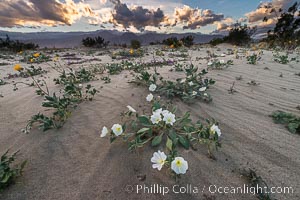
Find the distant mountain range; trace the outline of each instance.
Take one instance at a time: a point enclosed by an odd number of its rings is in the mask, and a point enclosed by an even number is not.
[[[113,31],[101,30],[102,31],[84,32],[36,32],[28,33],[14,32],[0,31],[0,38],[5,38],[7,34],[11,39],[18,40],[25,42],[32,42],[37,44],[41,47],[48,47],[65,48],[80,47],[82,39],[88,37],[92,37],[99,36],[103,37],[106,41],[110,41],[110,44],[129,44],[132,39],[136,39],[140,41],[143,45],[147,45],[151,42],[161,41],[166,38],[173,37],[181,38],[188,35],[193,35],[195,39],[194,40],[195,43],[207,43],[212,39],[222,37],[222,35],[212,35],[197,33],[175,33],[167,34],[150,32],[141,34],[137,34],[129,32],[125,32],[125,33],[112,30]]]

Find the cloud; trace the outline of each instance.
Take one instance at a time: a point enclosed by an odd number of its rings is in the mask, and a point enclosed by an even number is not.
[[[58,0],[4,0],[0,2],[0,27],[10,27],[32,25],[32,26],[45,25],[51,26],[64,25],[70,25],[82,17],[96,18],[97,14],[93,12],[90,6],[82,2],[76,3],[72,0],[67,0],[63,3]]]
[[[120,0],[112,0],[110,1],[114,4],[114,8],[110,19],[109,22],[117,26],[121,26],[126,29],[133,27],[140,31],[144,30],[146,26],[160,27],[162,22],[166,22],[167,18],[164,13],[160,8],[154,9],[148,9],[141,6],[134,6],[130,8],[124,3],[121,3]]]
[[[223,14],[216,14],[211,10],[205,9],[207,10],[201,10],[197,8],[192,8],[186,5],[181,8],[176,8],[175,11],[175,20],[174,24],[180,23],[185,25],[182,27],[185,29],[196,29],[206,25],[213,24],[216,22],[221,21],[225,18]]]

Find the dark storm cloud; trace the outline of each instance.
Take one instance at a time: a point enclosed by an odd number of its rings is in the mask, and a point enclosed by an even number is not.
[[[23,26],[26,24],[31,24],[36,25],[41,24],[53,26],[60,24],[65,25],[71,25],[76,20],[83,16],[90,17],[95,17],[95,13],[91,10],[90,6],[81,2],[77,3],[73,2],[73,0],[66,0],[64,4],[55,0],[4,0],[0,2],[0,27],[6,27]]]
[[[112,23],[115,25],[120,25],[124,28],[126,29],[132,26],[139,30],[143,30],[147,26],[160,27],[162,22],[166,21],[166,17],[163,12],[159,7],[155,10],[144,8],[141,6],[137,6],[132,8],[128,8],[128,6],[124,3],[122,3],[118,0],[111,0],[111,1],[114,5],[114,9],[112,13],[112,17],[110,21]]]

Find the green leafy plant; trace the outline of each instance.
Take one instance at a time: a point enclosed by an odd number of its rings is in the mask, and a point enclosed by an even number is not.
[[[204,101],[209,102],[213,99],[206,90],[210,88],[208,87],[216,82],[213,79],[203,78],[204,75],[208,73],[205,69],[198,73],[198,68],[192,64],[184,68],[185,78],[179,78],[175,80],[177,81],[166,80],[165,81],[163,77],[156,74],[151,74],[148,72],[144,72],[137,76],[136,77],[135,83],[142,84],[146,85],[150,87],[155,85],[155,89],[153,90],[169,98],[178,97],[182,99],[183,101],[188,102],[197,98],[198,98]]]
[[[274,61],[279,63],[282,64],[288,64],[290,62],[288,54],[282,55],[279,54],[279,52],[276,52],[274,55],[273,53]]]
[[[74,71],[71,67],[67,73],[64,69],[62,72],[59,77],[60,78],[55,78],[54,81],[57,84],[64,84],[64,85],[68,83],[75,83],[73,84],[89,82],[90,81],[95,80],[95,76],[93,72],[84,68],[79,69]]]
[[[8,155],[9,150],[8,150],[1,156],[0,165],[0,191],[7,187],[11,184],[15,182],[16,178],[22,175],[23,169],[25,166],[27,162],[28,161],[23,161],[20,165],[12,166],[13,162],[14,162],[19,151],[16,152],[11,155]]]
[[[256,188],[255,192],[259,200],[271,200],[271,198],[269,194],[269,191],[265,191],[269,189],[269,188],[267,184],[263,179],[261,176],[257,175],[256,171],[252,169],[249,168],[248,170],[245,169],[241,171],[241,175],[245,177],[249,183],[251,187]],[[259,189],[257,188],[263,188],[263,190]]]
[[[0,86],[3,85],[7,84],[6,83],[4,80],[0,79]]]
[[[205,125],[199,121],[193,122],[188,112],[179,117],[175,115],[176,113],[176,108],[169,105],[163,105],[159,100],[159,98],[155,99],[152,95],[151,103],[152,103],[150,112],[148,113],[139,114],[135,109],[127,105],[128,111],[122,113],[124,123],[122,125],[118,124],[113,125],[110,131],[104,126],[102,130],[101,137],[105,137],[109,133],[111,143],[117,139],[122,138],[128,145],[129,150],[135,150],[144,146],[149,143],[153,147],[160,147],[168,151],[168,156],[161,152],[155,153],[162,157],[160,160],[154,159],[156,156],[150,160],[155,163],[152,167],[160,169],[164,165],[173,170],[172,174],[176,175],[184,174],[188,168],[187,163],[182,157],[176,157],[180,148],[189,149],[191,148],[195,150],[199,144],[207,146],[209,156],[213,157],[212,152],[220,147],[219,137],[221,136],[221,132],[217,125],[218,123],[213,120],[207,120]],[[182,170],[177,170],[176,166],[174,166],[174,162],[178,162],[177,165],[182,165]],[[149,101],[148,96],[146,101]]]
[[[256,65],[259,60],[261,59],[260,55],[259,55],[255,53],[253,53],[253,54],[246,57],[248,65],[249,64]]]
[[[233,61],[232,60],[228,60],[227,62],[223,60],[214,59],[210,61],[209,61],[207,65],[208,65],[208,69],[216,69],[218,70],[226,68],[230,66],[231,65],[233,65]]]
[[[287,128],[290,132],[295,134],[296,133],[300,134],[300,117],[298,117],[290,113],[285,112],[281,111],[276,111],[272,113],[271,117],[273,118],[274,122],[278,124],[282,124],[286,125]]]

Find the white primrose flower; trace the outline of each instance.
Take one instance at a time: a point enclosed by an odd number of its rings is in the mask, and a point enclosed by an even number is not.
[[[81,88],[84,86],[81,84],[79,84],[78,87]]]
[[[153,113],[153,115],[151,117],[151,122],[154,124],[158,124],[162,119],[161,114],[159,113]]]
[[[214,64],[210,61],[206,64],[209,66],[213,65]]]
[[[167,110],[163,110],[161,114],[164,116],[165,115],[170,113],[171,112]]]
[[[208,94],[206,93],[202,94],[207,97],[208,97]]]
[[[166,113],[162,116],[164,116],[163,121],[165,121],[166,125],[167,124],[173,125],[176,121],[175,116],[173,113],[169,112],[167,113]]]
[[[123,132],[122,126],[119,124],[114,124],[111,129],[112,129],[113,133],[117,136],[121,135]]]
[[[206,91],[207,88],[206,87],[202,87],[198,89],[200,90],[198,91],[202,92]]]
[[[185,83],[186,79],[183,79],[179,82],[181,83]]]
[[[192,93],[193,96],[197,95],[197,93],[198,92],[194,91]]]
[[[153,110],[153,114],[161,114],[163,112],[161,107],[160,109],[158,109],[154,111]]]
[[[183,160],[185,159],[181,157],[174,157],[176,158],[172,161],[171,165],[171,169],[177,174],[185,174],[188,168],[188,164],[187,161]]]
[[[102,131],[100,137],[105,137],[107,135],[108,131],[107,127],[104,126],[102,129]]]
[[[222,57],[225,57],[227,55],[223,53],[224,54],[219,55]]]
[[[156,168],[160,171],[165,163],[167,157],[164,152],[158,151],[159,152],[155,152],[154,151],[153,156],[151,159],[152,164],[153,162],[152,167],[155,169]]]
[[[224,60],[220,60],[221,65],[222,64],[225,64],[225,61]]]
[[[134,113],[136,113],[136,110],[130,106],[128,104],[127,107],[129,110],[130,111]]]
[[[218,126],[214,124],[214,126],[213,124],[210,128],[210,132],[213,134],[217,134],[219,138],[221,135],[221,131]]]
[[[189,86],[193,86],[195,84],[191,81],[187,84],[189,84]]]
[[[147,95],[146,99],[149,103],[150,102],[153,100],[153,95],[151,93]]]
[[[156,90],[157,86],[155,84],[151,84],[149,87],[149,91],[154,92]]]

